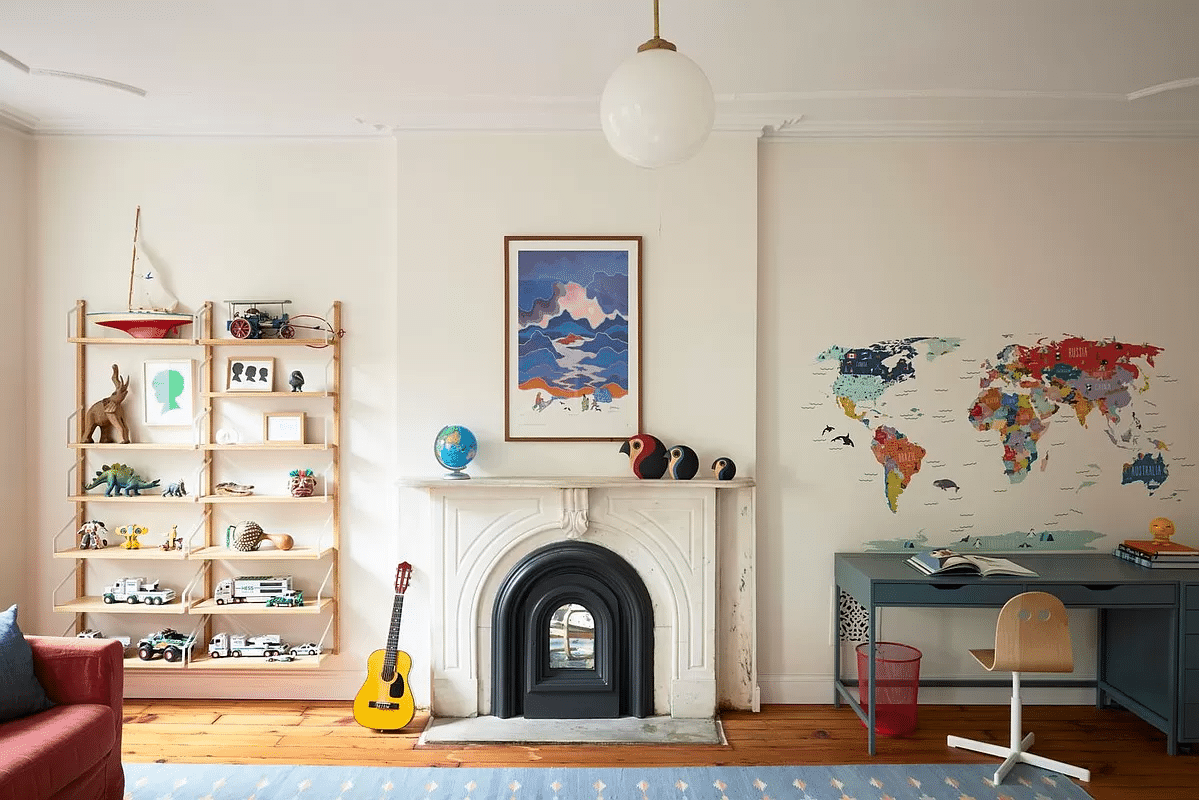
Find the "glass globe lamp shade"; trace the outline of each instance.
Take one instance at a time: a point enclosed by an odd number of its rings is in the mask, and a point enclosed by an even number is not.
[[[607,81],[601,100],[601,120],[604,133],[613,150],[628,161],[645,168],[654,168],[686,161],[701,149],[711,130],[714,119],[714,100],[711,86],[704,72],[692,60],[672,49],[654,48],[638,52],[623,62]]]

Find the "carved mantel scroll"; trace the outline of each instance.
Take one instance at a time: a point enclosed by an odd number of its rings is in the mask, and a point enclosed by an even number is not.
[[[566,488],[562,490],[562,528],[568,539],[577,539],[582,537],[586,531],[589,523],[588,516],[589,490],[585,488]]]

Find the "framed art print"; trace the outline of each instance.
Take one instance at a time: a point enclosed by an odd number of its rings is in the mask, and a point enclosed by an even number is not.
[[[636,236],[510,236],[505,237],[505,441],[618,441],[636,434],[641,430],[641,299],[642,237]]]
[[[143,362],[143,396],[144,422],[150,426],[189,426],[193,423],[194,408],[193,361],[189,359],[179,360],[155,360]]]
[[[268,412],[263,415],[263,444],[291,445],[304,443],[305,417],[305,412]]]
[[[230,357],[227,362],[226,379],[226,392],[272,392],[274,380],[274,357],[254,357],[250,358]]]

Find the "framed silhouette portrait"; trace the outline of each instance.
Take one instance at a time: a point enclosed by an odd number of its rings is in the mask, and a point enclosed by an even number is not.
[[[194,394],[194,364],[191,359],[179,360],[154,360],[144,362],[142,388],[145,424],[152,426],[191,426],[195,415]]]
[[[274,376],[274,357],[256,357],[252,358],[230,357],[227,365],[225,390],[229,392],[273,392]]]

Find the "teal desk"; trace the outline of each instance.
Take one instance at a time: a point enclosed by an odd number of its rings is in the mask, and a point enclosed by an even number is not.
[[[1009,598],[1026,591],[1046,591],[1060,598],[1067,607],[1098,609],[1097,680],[1062,680],[1022,681],[1023,686],[1095,686],[1097,706],[1121,705],[1167,734],[1167,753],[1176,755],[1179,743],[1199,742],[1199,569],[1149,569],[1119,560],[1109,554],[1046,553],[1012,554],[1011,559],[1037,572],[1039,578],[993,577],[927,577],[905,563],[908,553],[839,553],[834,556],[835,586],[856,599],[867,610],[870,651],[881,638],[877,610],[886,607],[1001,607]],[[841,677],[841,646],[834,647],[834,706],[846,701],[867,724],[869,754],[876,754],[874,658],[868,660],[868,710],[856,698],[858,683]],[[1008,685],[1008,681],[981,679],[921,680],[922,686],[969,686]],[[840,630],[840,603],[835,603],[835,632]],[[987,645],[986,641],[962,643],[963,648]]]

